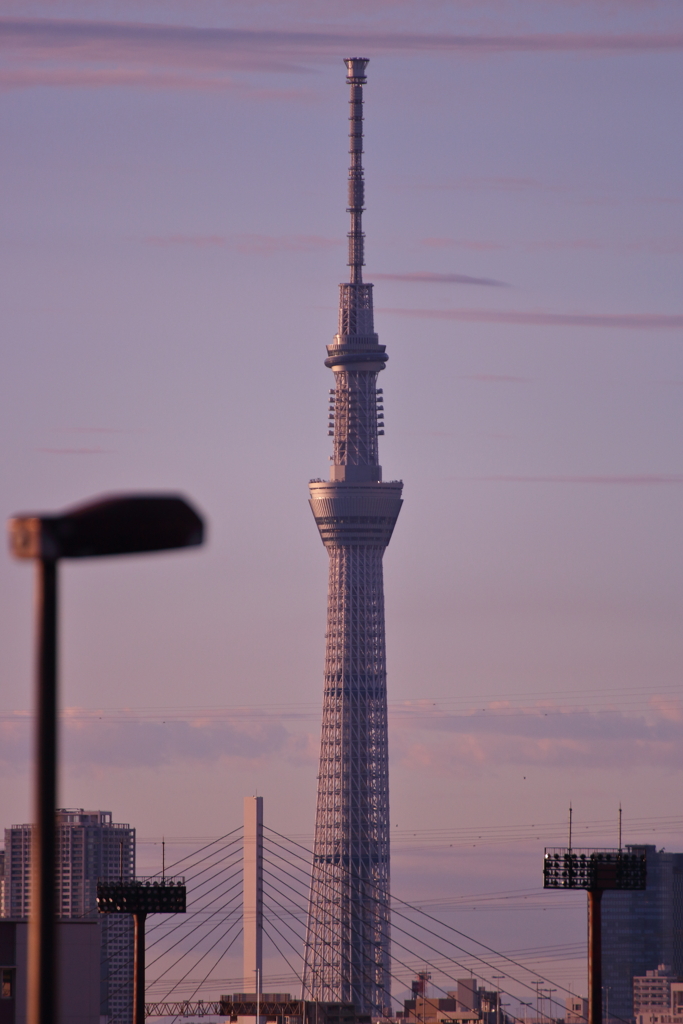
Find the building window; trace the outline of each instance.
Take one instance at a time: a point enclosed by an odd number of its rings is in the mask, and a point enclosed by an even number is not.
[[[5,999],[10,999],[14,998],[14,968],[0,968],[0,998]]]

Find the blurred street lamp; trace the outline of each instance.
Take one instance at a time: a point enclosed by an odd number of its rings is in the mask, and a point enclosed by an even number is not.
[[[37,568],[36,604],[37,624],[35,763],[34,788],[34,824],[31,853],[32,865],[29,939],[28,1024],[54,1024],[57,1013],[57,987],[55,945],[56,891],[57,660],[57,563],[60,558],[83,558],[166,550],[201,545],[204,537],[204,522],[184,499],[176,495],[135,494],[104,496],[59,514],[15,516],[8,521],[10,548],[16,558],[35,560]]]

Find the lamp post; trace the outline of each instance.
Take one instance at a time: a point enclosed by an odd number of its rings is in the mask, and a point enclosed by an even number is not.
[[[499,983],[497,987],[498,990],[496,996],[496,1024],[501,1024],[501,1003],[502,991],[501,986]],[[503,974],[499,976],[493,976],[493,980],[500,982],[505,979]]]
[[[37,627],[35,767],[34,784],[34,828],[32,843],[31,911],[29,929],[28,1024],[55,1024],[57,1007],[57,988],[55,944],[56,889],[57,715],[57,655],[58,561],[62,558],[80,558],[159,551],[198,545],[203,542],[204,528],[202,520],[180,495],[107,495],[57,514],[14,516],[9,522],[10,549],[16,558],[35,560],[37,569],[36,598]]]

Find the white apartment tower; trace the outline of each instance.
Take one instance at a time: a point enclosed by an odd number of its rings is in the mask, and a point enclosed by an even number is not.
[[[59,916],[63,918],[80,918],[97,917],[96,890],[98,878],[132,878],[135,874],[135,830],[127,824],[112,823],[112,812],[77,809],[57,809],[57,895]],[[101,1001],[100,1016],[110,1024],[132,1024],[133,950],[133,921],[129,915],[102,915],[99,923],[101,930]],[[3,917],[26,918],[30,915],[31,899],[30,875],[32,825],[14,825],[5,831],[4,883]]]

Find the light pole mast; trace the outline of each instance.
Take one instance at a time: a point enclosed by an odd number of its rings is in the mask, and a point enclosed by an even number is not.
[[[390,865],[386,666],[382,560],[400,510],[402,482],[383,482],[378,455],[378,436],[384,433],[382,390],[375,385],[388,358],[374,331],[372,285],[363,283],[364,245],[361,216],[364,208],[363,151],[363,89],[367,59],[355,58],[345,60],[350,88],[349,249],[350,282],[340,285],[339,327],[324,364],[334,372],[336,386],[330,390],[329,434],[334,438],[330,481],[311,481],[311,507],[329,558],[329,576],[323,714],[315,838],[303,989],[310,998],[334,1002],[353,1002],[360,1013],[378,1016],[390,1009]]]

